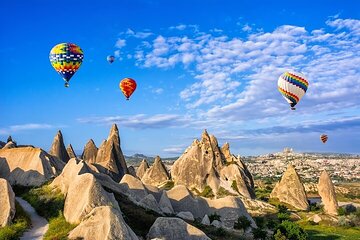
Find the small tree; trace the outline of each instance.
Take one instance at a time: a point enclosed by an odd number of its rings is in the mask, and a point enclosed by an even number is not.
[[[339,207],[337,211],[339,216],[344,216],[346,213],[345,209],[341,207],[340,208]]]
[[[221,221],[220,218],[222,216],[218,215],[215,211],[214,213],[209,215],[209,217],[210,223],[214,221],[215,220]]]
[[[275,235],[277,234],[280,229],[280,231],[282,234],[282,235],[286,236],[286,239],[297,240],[307,240],[307,234],[300,226],[293,222],[286,220],[279,225],[279,226],[277,231]]]
[[[281,204],[280,204],[276,207],[278,208],[278,212],[281,213],[287,213],[288,211],[286,210],[288,210],[286,206]]]
[[[276,233],[274,235],[274,239],[277,240],[287,240],[286,236],[283,234],[282,233],[279,229],[278,229]]]
[[[234,228],[237,229],[243,229],[244,231],[251,226],[251,221],[245,216],[240,216],[237,221],[237,222],[234,223]]]
[[[264,230],[260,228],[254,228],[253,227],[252,232],[254,239],[266,239],[267,237],[267,232]]]

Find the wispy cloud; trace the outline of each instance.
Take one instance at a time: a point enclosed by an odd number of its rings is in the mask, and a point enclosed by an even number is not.
[[[153,33],[149,31],[144,32],[140,31],[136,32],[131,29],[129,29],[124,33],[128,36],[135,37],[135,38],[144,39],[150,37],[150,36],[154,34]]]
[[[171,146],[163,149],[163,153],[164,152],[168,154],[182,154],[186,148],[186,146],[180,145],[182,146],[175,145],[177,146]]]
[[[45,129],[50,129],[64,127],[66,126],[61,125],[63,126],[57,125],[57,126],[49,124],[42,124],[32,123],[29,123],[25,124],[17,125],[13,125],[6,127],[4,127],[0,128],[0,135],[6,135],[11,134],[22,131],[38,130]]]
[[[127,116],[119,116],[97,117],[81,118],[77,119],[79,123],[98,124],[111,124],[115,123],[125,127],[139,129],[155,128],[176,127],[182,127],[188,123],[188,118],[183,116],[172,114],[161,114],[153,115],[137,114],[139,115]]]
[[[115,47],[120,49],[126,46],[126,40],[124,39],[120,39],[120,38],[116,41],[115,46]]]

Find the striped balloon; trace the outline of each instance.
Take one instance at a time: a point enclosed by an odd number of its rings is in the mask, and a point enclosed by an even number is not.
[[[278,89],[279,91],[290,105],[291,109],[295,111],[295,105],[299,102],[306,92],[309,84],[304,75],[300,73],[289,71],[284,73],[279,77],[278,82]]]
[[[69,82],[71,78],[81,66],[84,56],[81,48],[75,44],[71,43],[60,43],[52,48],[49,55],[50,61],[54,69],[61,75],[65,82],[65,86],[67,87],[69,86]]]
[[[322,134],[320,137],[321,141],[324,143],[326,143],[328,139],[328,136],[326,134]]]
[[[119,86],[124,95],[125,95],[127,101],[130,97],[132,95],[135,90],[137,86],[136,81],[130,78],[125,78],[120,82]]]

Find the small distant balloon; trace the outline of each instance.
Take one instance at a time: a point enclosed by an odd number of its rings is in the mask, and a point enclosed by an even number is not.
[[[279,91],[288,103],[289,103],[292,110],[295,110],[295,106],[301,99],[305,94],[307,90],[309,84],[305,76],[301,73],[293,72],[294,71],[289,71],[284,73],[279,77],[278,82],[278,89]]]
[[[73,75],[77,72],[81,65],[84,57],[83,52],[81,48],[75,44],[71,43],[60,43],[52,48],[49,55],[50,61],[53,67],[61,76],[65,82],[65,87],[69,87],[69,82]]]
[[[111,55],[109,55],[108,57],[107,55],[107,60],[109,63],[113,63],[115,61],[115,57]]]
[[[132,95],[135,90],[137,86],[136,81],[134,79],[130,78],[125,78],[121,80],[119,86],[122,92],[126,98],[126,100],[129,100],[130,96]]]
[[[320,136],[320,140],[325,144],[327,142],[328,138],[329,137],[325,134],[323,134]]]

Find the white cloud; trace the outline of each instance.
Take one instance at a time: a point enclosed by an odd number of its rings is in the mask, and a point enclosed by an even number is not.
[[[126,46],[126,40],[124,39],[120,39],[120,38],[116,41],[115,46],[115,47],[120,49]]]
[[[171,147],[164,148],[163,151],[164,152],[168,154],[182,154],[186,148],[186,146],[169,146]]]
[[[136,32],[131,29],[129,29],[124,33],[128,36],[135,37],[135,38],[144,39],[149,37],[154,34],[151,32],[142,32],[140,31]]]
[[[155,89],[154,88],[152,92],[158,94],[162,94],[164,90],[165,89],[159,88]]]
[[[56,126],[49,124],[48,124],[29,123],[25,124],[17,125],[13,125],[6,127],[0,128],[0,135],[6,135],[21,131],[36,130],[46,129],[50,129],[63,127],[65,126]]]

